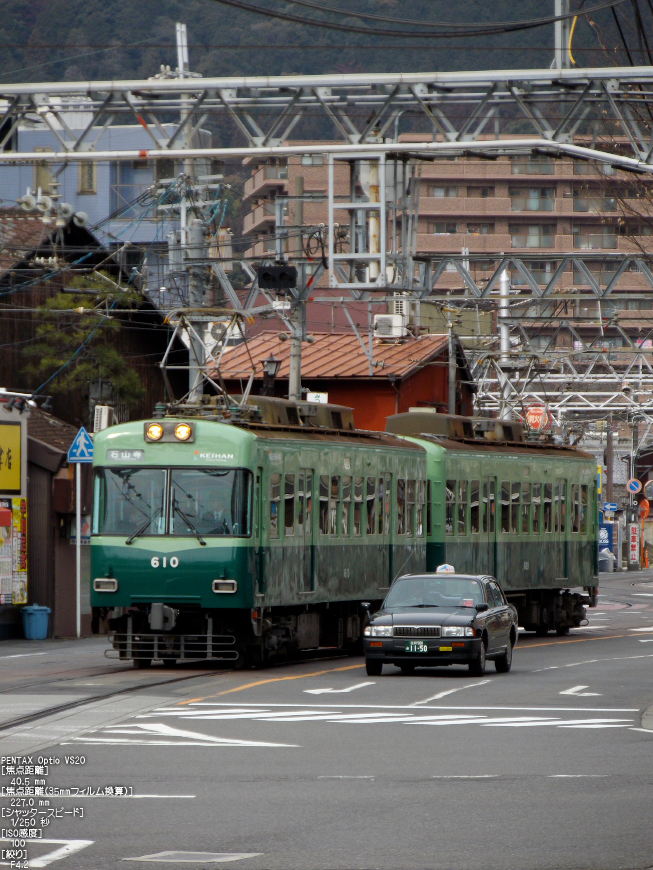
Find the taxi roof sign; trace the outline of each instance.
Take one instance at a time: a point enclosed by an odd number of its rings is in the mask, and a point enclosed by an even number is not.
[[[68,463],[91,463],[93,460],[93,442],[87,430],[82,426],[79,430],[75,438],[68,451]]]
[[[436,573],[439,574],[451,573],[455,573],[455,569],[453,565],[445,563],[441,565],[436,568]]]

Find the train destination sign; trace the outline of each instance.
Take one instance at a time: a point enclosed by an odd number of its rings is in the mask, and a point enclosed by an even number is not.
[[[551,415],[544,406],[535,405],[527,408],[525,412],[524,419],[529,428],[538,431],[546,431],[551,427],[552,421]]]

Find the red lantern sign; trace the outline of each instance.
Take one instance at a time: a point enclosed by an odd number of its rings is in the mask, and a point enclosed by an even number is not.
[[[528,427],[537,431],[546,431],[552,426],[552,418],[545,406],[530,406],[525,411],[524,419]]]

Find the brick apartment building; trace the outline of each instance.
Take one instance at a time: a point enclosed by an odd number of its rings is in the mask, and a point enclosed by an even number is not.
[[[603,285],[616,271],[610,255],[641,250],[653,243],[653,220],[644,216],[649,204],[633,186],[633,177],[608,166],[543,155],[523,155],[493,159],[461,156],[426,162],[421,166],[417,254],[468,254],[471,274],[480,284],[494,273],[498,253],[512,253],[524,259],[542,287],[547,284],[557,268],[556,256],[565,253],[593,254],[589,272]],[[276,196],[290,196],[283,219],[288,226],[297,224],[297,206],[291,197],[303,187],[305,194],[327,195],[327,167],[324,155],[308,155],[258,162],[252,161],[252,174],[245,186],[245,198],[252,206],[244,221],[244,233],[251,241],[246,257],[275,256],[275,202]],[[562,288],[579,290],[578,303],[567,303],[567,308],[552,305],[541,323],[534,323],[533,346],[545,348],[556,325],[549,318],[567,315],[623,317],[618,309],[638,310],[638,315],[629,314],[628,331],[639,331],[642,319],[653,318],[653,303],[621,296],[599,310],[597,303],[581,298],[591,282],[582,270],[568,271],[561,281]],[[463,319],[458,331],[468,336],[497,330],[491,316],[478,312]],[[308,228],[327,223],[326,199],[304,204],[303,224]],[[619,290],[639,294],[650,292],[650,287],[639,273],[631,271],[620,277]],[[430,306],[422,306],[420,325],[423,331],[443,332],[443,317]],[[338,161],[335,168],[335,196],[348,194],[347,167]],[[454,269],[443,274],[438,286],[442,290],[461,288],[461,278]],[[607,330],[605,341],[606,349],[619,348],[623,342],[617,330]],[[515,291],[526,287],[525,279],[513,269],[512,284]],[[573,342],[567,334],[558,336],[557,343]],[[297,250],[290,241],[288,253]]]

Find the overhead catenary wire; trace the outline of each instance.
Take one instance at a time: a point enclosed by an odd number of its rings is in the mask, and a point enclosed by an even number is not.
[[[314,27],[373,36],[383,36],[391,38],[404,37],[419,39],[452,38],[469,38],[471,34],[480,36],[516,32],[549,25],[558,21],[574,17],[576,13],[569,13],[562,16],[550,16],[525,22],[510,23],[499,26],[478,25],[478,30],[471,25],[465,25],[465,29],[452,30],[446,28],[460,25],[448,25],[440,32],[419,33],[414,31],[409,31],[366,28],[355,25],[348,25],[316,19],[262,7],[242,0],[211,0],[216,3],[255,13],[264,17],[280,19]],[[587,14],[620,5],[628,0],[603,0],[584,11]],[[342,16],[348,14],[344,9],[333,10]],[[419,24],[423,29],[427,22]],[[320,11],[329,11],[327,6]]]

